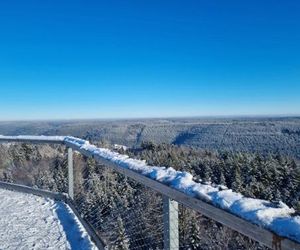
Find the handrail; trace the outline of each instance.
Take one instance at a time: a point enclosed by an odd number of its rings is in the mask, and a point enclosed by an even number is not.
[[[267,229],[261,227],[230,213],[207,202],[190,196],[182,192],[134,171],[123,167],[116,162],[109,161],[98,154],[94,154],[90,151],[82,147],[77,143],[66,139],[71,137],[49,137],[45,136],[41,137],[31,137],[21,136],[17,137],[11,136],[0,136],[0,142],[16,142],[39,143],[54,143],[63,144],[70,148],[79,152],[85,156],[88,157],[94,158],[96,162],[103,164],[124,175],[129,177],[161,194],[170,198],[178,202],[187,207],[191,208],[200,213],[244,235],[270,248],[277,249],[300,249],[300,244],[292,239],[282,237]]]
[[[67,137],[63,136],[6,136],[0,135],[0,142],[11,142],[28,143],[32,143],[34,144],[39,143],[58,144],[64,144],[64,139]]]

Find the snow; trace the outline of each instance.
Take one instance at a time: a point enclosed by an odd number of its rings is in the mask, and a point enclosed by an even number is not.
[[[87,141],[77,138],[68,136],[64,137],[58,137],[54,140],[62,140],[66,143],[75,146],[79,149],[95,157],[99,157],[112,162],[123,168],[129,169],[162,183],[188,195],[208,202],[217,207],[221,208],[246,220],[270,230],[281,236],[292,239],[300,243],[300,216],[294,216],[295,210],[281,202],[277,204],[264,200],[248,198],[239,193],[234,192],[226,187],[207,183],[203,184],[194,181],[195,178],[188,172],[177,171],[172,168],[149,166],[145,161],[128,158],[129,156],[117,153],[105,148],[98,148]],[[53,137],[39,136],[17,136],[14,138],[46,140],[53,140]],[[8,137],[0,136],[0,140]]]
[[[58,249],[96,249],[85,230],[71,210],[65,203],[52,200],[34,195],[0,189],[0,249]]]
[[[47,141],[56,141],[60,142],[64,141],[65,137],[66,136],[43,136],[45,135],[37,136],[24,135],[14,136],[6,136],[0,135],[0,140],[30,140]]]
[[[76,146],[94,156],[100,157],[117,164],[121,167],[129,169],[169,186],[190,196],[204,200],[210,203],[242,218],[272,231],[281,236],[289,238],[294,240],[300,243],[300,216],[294,216],[295,210],[280,202],[276,204],[269,201],[244,197],[242,194],[234,192],[226,187],[217,185],[199,183],[195,182],[193,177],[190,173],[178,171],[172,168],[149,166],[145,161],[128,158],[129,156],[120,154],[104,148],[98,148],[87,141],[72,137],[65,137],[64,141]]]
[[[115,144],[114,145],[114,149],[119,150],[124,150],[124,151],[128,150],[128,147],[123,145]]]

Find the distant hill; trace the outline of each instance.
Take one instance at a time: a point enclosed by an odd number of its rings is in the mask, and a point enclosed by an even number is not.
[[[0,134],[7,135],[18,135],[22,134],[41,135],[71,135],[95,141],[103,140],[115,144],[120,144],[128,146],[138,146],[144,141],[151,141],[157,143],[164,143],[191,146],[207,149],[220,150],[226,150],[269,153],[274,153],[278,152],[288,155],[296,157],[300,160],[300,117],[289,117],[287,118],[217,118],[159,119],[123,120],[90,120],[56,121],[16,122],[0,122]]]

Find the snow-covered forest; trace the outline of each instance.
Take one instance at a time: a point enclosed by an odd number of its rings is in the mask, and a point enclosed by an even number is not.
[[[257,152],[261,154],[276,153],[278,152],[284,155],[288,155],[300,158],[300,117],[272,118],[261,118],[210,118],[162,119],[116,120],[92,120],[70,121],[50,121],[20,122],[0,122],[0,134],[7,135],[70,135],[96,142],[101,141],[106,141],[111,144],[118,144],[133,147],[139,147],[143,141],[151,141],[158,144],[163,143],[188,146],[192,146],[197,148],[213,150],[224,150],[238,152]]]

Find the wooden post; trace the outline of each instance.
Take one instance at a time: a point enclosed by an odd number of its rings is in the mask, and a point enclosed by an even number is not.
[[[69,196],[73,201],[74,197],[74,181],[73,164],[73,152],[72,148],[68,148],[68,192]]]
[[[175,201],[166,196],[163,196],[163,213],[164,233],[164,249],[167,250],[174,250],[179,249],[179,241],[178,220],[178,203]]]

